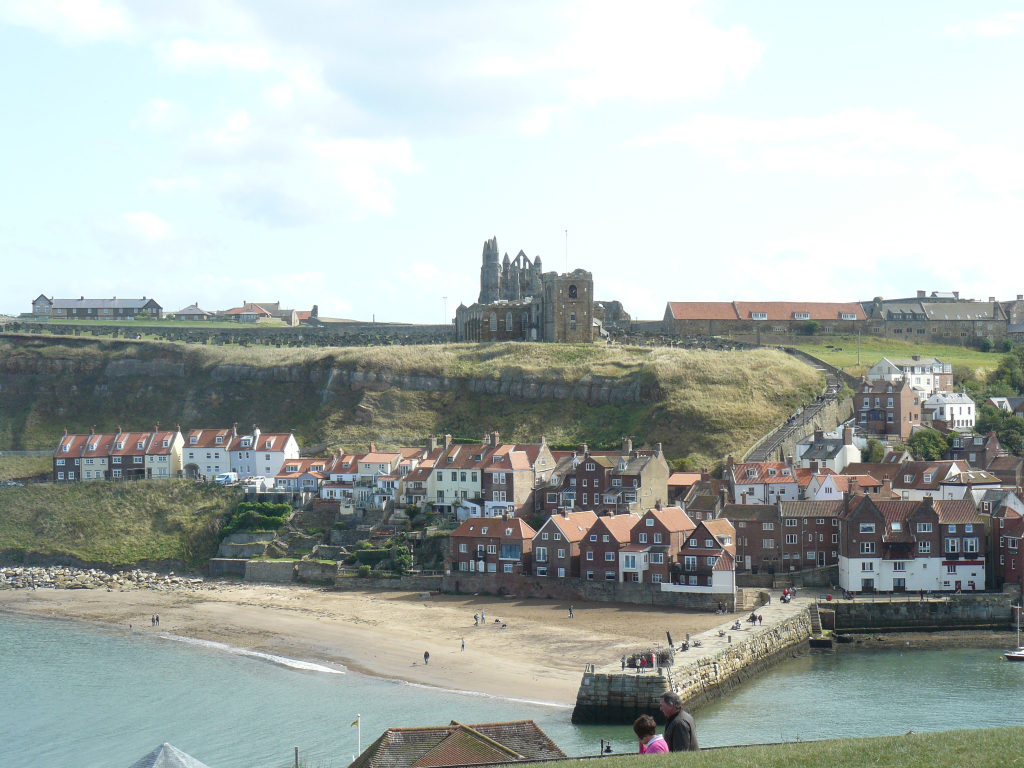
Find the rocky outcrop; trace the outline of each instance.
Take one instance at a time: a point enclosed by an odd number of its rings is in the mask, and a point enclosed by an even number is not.
[[[95,569],[81,569],[69,567],[19,567],[0,569],[0,589],[36,589],[41,588],[64,589],[104,589],[112,590],[151,589],[163,591],[190,590],[201,589],[205,586],[203,578],[187,578],[176,576],[172,573],[165,575],[138,570],[109,573]]]
[[[185,378],[185,367],[183,362],[166,359],[158,359],[145,361],[132,358],[124,358],[111,361],[105,368],[104,375],[108,377],[142,376],[153,377],[168,377]]]

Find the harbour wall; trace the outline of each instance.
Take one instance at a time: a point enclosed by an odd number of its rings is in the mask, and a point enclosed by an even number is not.
[[[678,663],[670,669],[662,669],[647,675],[619,672],[597,673],[593,666],[588,666],[581,683],[572,717],[573,722],[579,724],[628,724],[641,714],[651,714],[661,723],[664,719],[658,708],[660,695],[673,689],[681,696],[685,710],[692,711],[725,694],[747,679],[789,658],[807,650],[811,633],[810,618],[806,610],[744,641],[691,662]]]
[[[1013,606],[1019,599],[1019,594],[1008,592],[998,594],[964,595],[944,597],[940,599],[912,600],[839,601],[834,605],[836,632],[897,631],[936,631],[956,629],[1008,629],[1014,624]]]

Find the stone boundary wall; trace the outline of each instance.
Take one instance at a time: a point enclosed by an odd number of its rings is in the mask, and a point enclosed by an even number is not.
[[[246,561],[245,576],[245,581],[268,582],[292,582],[295,578],[297,562],[288,561],[256,561],[250,560]]]
[[[652,714],[659,723],[665,722],[657,706],[661,694],[674,688],[682,698],[684,708],[691,712],[725,694],[747,679],[807,649],[811,631],[809,615],[806,610],[769,629],[735,645],[693,662],[677,664],[672,668],[671,676],[661,671],[647,675],[631,673],[604,673],[584,672],[571,721],[577,724],[628,724],[641,714]]]
[[[249,561],[244,559],[228,558],[210,558],[208,566],[208,573],[210,577],[229,575],[236,575],[244,577],[246,574],[246,566]]]
[[[337,581],[338,569],[337,563],[326,563],[315,561],[301,561],[296,564],[296,577],[298,581],[306,583],[326,583],[332,585]]]
[[[337,589],[347,591],[389,591],[438,592],[442,590],[442,576],[405,576],[394,579],[372,578],[361,578],[357,576],[338,576],[335,583]]]
[[[645,583],[590,581],[573,578],[562,579],[514,574],[474,574],[458,571],[453,571],[443,577],[443,591],[462,593],[488,593],[526,598],[546,598],[598,602],[617,602],[677,608],[684,610],[714,612],[721,600],[731,612],[734,608],[734,597],[728,594],[673,592],[663,592],[657,584]]]
[[[839,584],[839,565],[834,565],[800,571],[778,573],[773,576],[773,588],[778,589],[789,587],[820,589],[829,589],[834,585]]]
[[[850,420],[855,415],[853,398],[847,398],[841,401],[832,400],[824,404],[819,412],[814,415],[813,419],[793,430],[774,450],[773,454],[776,458],[768,460],[785,461],[787,456],[791,455],[795,458],[797,454],[796,447],[797,443],[813,435],[816,427],[828,432],[835,430],[838,426]]]
[[[1011,628],[1014,624],[1012,607],[1018,597],[1011,593],[1001,594],[963,595],[939,599],[927,599],[923,602],[912,600],[839,601],[829,608],[835,610],[836,631],[843,632],[888,631],[935,631],[959,629]]]

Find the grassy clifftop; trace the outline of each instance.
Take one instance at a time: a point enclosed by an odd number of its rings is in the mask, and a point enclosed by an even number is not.
[[[812,369],[784,354],[769,350],[726,352],[648,348],[530,344],[463,345],[311,349],[280,349],[264,347],[215,347],[154,342],[2,337],[0,341],[0,449],[50,448],[62,430],[149,429],[156,422],[185,428],[259,424],[263,431],[294,430],[303,445],[361,447],[372,441],[386,445],[419,441],[430,432],[475,438],[487,430],[499,430],[506,439],[531,442],[543,433],[552,444],[614,445],[627,434],[639,442],[662,442],[670,459],[688,455],[703,463],[716,461],[729,451],[740,451],[820,390],[821,379]],[[570,388],[594,379],[640,393],[639,401],[598,403],[475,391],[460,385],[427,391],[379,382],[369,387],[338,386],[331,370],[476,382],[529,378]]]
[[[236,503],[235,494],[228,490],[174,480],[157,482],[118,483],[102,482],[54,486],[40,485],[21,488],[0,488],[0,551],[32,553],[47,557],[68,556],[85,562],[124,566],[139,562],[176,560],[192,565],[201,565],[216,552],[218,522]]]

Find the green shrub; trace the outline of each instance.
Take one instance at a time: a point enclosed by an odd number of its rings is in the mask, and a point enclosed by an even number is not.
[[[373,566],[391,557],[389,549],[360,549],[354,553],[358,562],[362,564]]]
[[[371,573],[372,569],[370,565],[361,565],[358,570],[358,576],[361,578],[369,578]]]
[[[987,353],[992,351],[994,345],[991,339],[985,337],[980,340],[978,345],[981,351]]]

